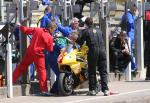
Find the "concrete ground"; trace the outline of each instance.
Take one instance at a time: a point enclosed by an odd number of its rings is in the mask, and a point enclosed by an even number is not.
[[[87,88],[85,89],[76,90],[76,91],[78,94],[77,95],[69,96],[54,96],[46,97],[30,95],[31,96],[17,96],[13,98],[6,98],[0,99],[0,103],[42,103],[40,102],[45,103],[150,103],[150,81],[139,80],[137,81],[133,81],[129,82],[123,81],[118,82],[118,81],[109,83],[109,87],[112,92],[119,93],[117,94],[116,94],[108,96],[103,96],[103,93],[100,92],[97,96],[87,96],[86,94],[88,90]]]

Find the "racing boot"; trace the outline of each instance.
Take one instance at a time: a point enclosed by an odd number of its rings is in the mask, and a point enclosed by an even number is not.
[[[97,94],[95,90],[91,90],[86,94],[89,96],[96,96],[96,94]]]

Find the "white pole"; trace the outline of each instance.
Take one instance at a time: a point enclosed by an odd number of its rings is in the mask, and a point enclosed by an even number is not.
[[[1,12],[1,21],[4,22],[4,0],[1,0],[0,4]]]
[[[137,46],[137,64],[138,68],[141,72],[140,73],[140,77],[141,79],[145,79],[144,66],[144,52],[143,37],[143,20],[141,16],[142,16],[142,2],[139,1],[138,3],[139,17],[141,18],[137,19],[136,26],[136,32]]]
[[[8,93],[7,91],[8,94],[6,95],[10,98],[14,97],[13,96],[13,92],[12,79],[12,55],[11,50],[12,52],[11,47],[11,45],[8,41],[7,48],[7,87]]]
[[[109,7],[110,5],[109,0],[108,1],[106,7],[106,14],[105,21],[106,19],[105,23],[106,22],[105,26],[106,24],[106,35],[105,33],[106,37],[106,51],[107,65],[107,71],[109,74],[110,70],[110,64],[109,60],[110,62],[109,57],[109,27],[108,23],[109,17]],[[104,12],[104,11],[103,10],[103,12]]]
[[[6,49],[7,51],[7,94],[8,98],[12,98],[13,96],[13,92],[12,79],[12,57],[11,50],[12,52],[11,48],[11,44],[9,42],[9,36],[10,36],[8,32],[8,41]],[[10,5],[8,4],[6,5],[7,15],[7,21],[9,21],[9,15],[10,17],[9,13]],[[8,31],[9,29],[9,23],[8,25]]]
[[[125,76],[127,81],[131,81],[131,62],[130,62],[126,70],[126,76]]]
[[[125,76],[127,81],[131,81],[131,62],[130,62],[126,70]],[[130,51],[131,51],[130,40],[130,38],[128,38],[128,43]]]

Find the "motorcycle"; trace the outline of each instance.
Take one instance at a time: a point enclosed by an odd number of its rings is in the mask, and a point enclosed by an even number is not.
[[[75,89],[81,84],[88,80],[88,71],[87,67],[88,69],[87,62],[87,54],[88,48],[85,44],[80,48],[79,48],[76,46],[74,46],[71,52],[66,52],[63,57],[60,63],[59,64],[60,73],[58,82],[59,88],[59,92],[62,96],[63,95],[67,96],[72,94],[74,90]],[[100,91],[100,85],[97,85],[97,91]],[[99,84],[101,83],[96,83]]]

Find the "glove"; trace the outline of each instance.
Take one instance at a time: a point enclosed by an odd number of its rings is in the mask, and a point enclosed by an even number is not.
[[[57,62],[58,64],[62,62],[63,56],[64,55],[59,55],[57,59]]]

